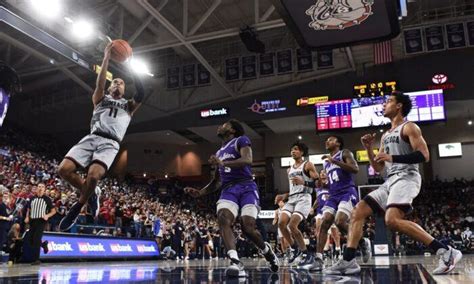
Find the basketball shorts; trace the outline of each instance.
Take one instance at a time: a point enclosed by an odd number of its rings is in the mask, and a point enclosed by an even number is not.
[[[93,134],[89,134],[79,141],[76,145],[72,147],[66,155],[65,158],[73,161],[77,165],[81,167],[86,168],[90,165],[95,162],[100,164],[104,166],[108,170],[112,164],[119,150],[120,145],[117,141]]]
[[[409,213],[413,209],[412,204],[415,197],[419,194],[421,187],[421,177],[419,173],[415,171],[411,171],[407,172],[402,172],[392,175],[378,188],[367,195],[364,199],[367,202],[374,212],[384,212],[387,208],[394,207],[402,209],[405,213]]]
[[[239,216],[239,208],[240,210],[240,216],[247,216],[257,218],[258,212],[260,211],[259,200],[259,195],[257,186],[254,181],[249,181],[235,184],[223,189],[220,196],[219,200],[217,202],[217,211],[223,209],[227,209],[231,211],[235,218]]]
[[[282,213],[286,214],[290,216],[293,214],[296,214],[300,216],[303,220],[307,218],[309,214],[312,207],[312,198],[310,194],[298,194],[290,197],[289,197],[288,201],[284,206],[282,212]]]
[[[323,214],[327,212],[335,216],[337,212],[341,212],[345,214],[350,217],[353,209],[356,205],[359,200],[357,191],[355,187],[350,187],[342,192],[331,194],[329,198],[322,209]]]

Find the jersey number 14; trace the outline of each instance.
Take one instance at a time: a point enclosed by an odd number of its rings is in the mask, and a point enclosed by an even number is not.
[[[333,171],[333,172],[329,174],[329,179],[331,184],[335,183],[333,182],[337,182],[339,181],[339,177],[338,176],[337,171]]]

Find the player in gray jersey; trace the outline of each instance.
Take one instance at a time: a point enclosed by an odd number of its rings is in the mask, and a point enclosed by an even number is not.
[[[407,116],[412,108],[411,97],[399,92],[394,92],[388,98],[384,105],[384,116],[391,120],[391,129],[382,136],[380,146],[380,152],[374,157],[373,150],[373,145],[375,138],[375,134],[368,134],[361,137],[361,142],[368,152],[369,160],[375,171],[380,172],[385,168],[387,173],[387,179],[379,188],[371,192],[361,201],[357,205],[352,214],[350,224],[350,230],[346,249],[342,260],[323,272],[330,274],[354,274],[360,272],[360,268],[355,259],[357,245],[362,236],[364,221],[375,212],[385,213],[385,223],[390,230],[403,233],[433,250],[440,258],[438,267],[434,270],[432,274],[445,274],[453,270],[456,264],[462,257],[461,252],[436,240],[416,223],[405,219],[407,214],[412,210],[413,199],[418,195],[421,185],[421,178],[418,168],[418,164],[429,160],[429,151],[420,129],[415,123],[406,121]]]
[[[144,97],[144,89],[139,79],[133,76],[134,83],[137,91],[134,97],[128,100],[123,98],[125,91],[125,82],[119,78],[114,78],[106,93],[106,75],[111,54],[113,43],[106,45],[100,73],[97,78],[96,87],[92,97],[94,108],[91,123],[91,132],[70,149],[59,166],[58,171],[59,175],[80,191],[79,200],[73,205],[68,213],[61,221],[59,226],[61,231],[68,231],[75,222],[83,206],[88,202],[94,216],[97,216],[99,209],[100,190],[97,186],[98,182],[105,174],[113,162],[119,150],[120,144],[126,132],[132,116],[139,107]],[[87,169],[87,178],[83,178],[76,172],[78,168]]]

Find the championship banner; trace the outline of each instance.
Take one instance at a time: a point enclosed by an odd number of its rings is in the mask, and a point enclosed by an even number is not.
[[[51,259],[76,259],[107,258],[144,258],[157,257],[160,253],[156,242],[153,240],[126,238],[106,237],[91,235],[60,234],[53,233],[45,233],[41,241],[48,241],[49,252],[46,254],[41,250],[40,260]]]
[[[225,60],[225,77],[226,81],[232,81],[239,80],[240,78],[240,65],[239,67],[240,61],[238,57],[236,58],[230,58]]]
[[[290,49],[286,50],[280,51],[277,52],[277,73],[280,74],[285,74],[293,72],[292,50]]]
[[[246,80],[249,79],[253,79],[257,78],[257,59],[256,55],[251,55],[249,56],[244,56],[241,58],[242,62],[242,79]]]
[[[196,85],[196,65],[194,64],[189,64],[191,65],[187,65],[183,66],[182,79],[182,86],[185,87],[192,87]]]
[[[332,0],[272,0],[272,2],[301,47],[315,50],[326,49],[333,49],[337,47],[343,47],[359,43],[374,42],[378,42],[395,38],[400,32],[397,7],[397,1],[389,0],[352,0],[348,1]]]
[[[425,26],[424,31],[427,47],[427,51],[441,51],[446,49],[445,43],[444,39],[443,26],[432,26],[430,27],[426,27]]]
[[[274,75],[274,59],[275,53],[271,52],[273,53],[270,53],[260,54],[260,60],[259,64],[260,70],[260,75],[263,76],[267,76]]]
[[[297,49],[297,70],[298,72],[302,72],[313,71],[313,60],[312,53],[310,50],[299,48],[301,49]]]
[[[180,67],[173,67],[167,69],[167,89],[176,89],[180,87]]]
[[[318,51],[317,54],[317,68],[320,69],[327,69],[332,68],[334,67],[333,62],[333,51],[331,50],[327,50],[325,51]]]
[[[455,23],[453,24],[447,24],[445,25],[446,29],[448,46],[449,49],[461,48],[466,47],[466,40],[464,27],[464,23]]]
[[[420,53],[424,51],[422,35],[421,29],[417,27],[417,29],[404,30],[403,35],[404,33],[404,39],[405,53],[408,54],[413,54]]]
[[[474,46],[474,22],[467,22],[466,24],[468,37],[470,46]]]
[[[197,67],[197,82],[198,86],[203,86],[212,84],[211,83],[211,77],[210,73],[202,64],[198,64]]]

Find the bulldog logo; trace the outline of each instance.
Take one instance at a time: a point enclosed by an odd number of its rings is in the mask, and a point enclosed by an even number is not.
[[[372,14],[372,5],[374,4],[374,0],[317,0],[315,4],[310,7],[306,12],[307,16],[311,16],[312,20],[308,25],[315,30],[342,30],[346,28],[361,24],[363,22]]]

